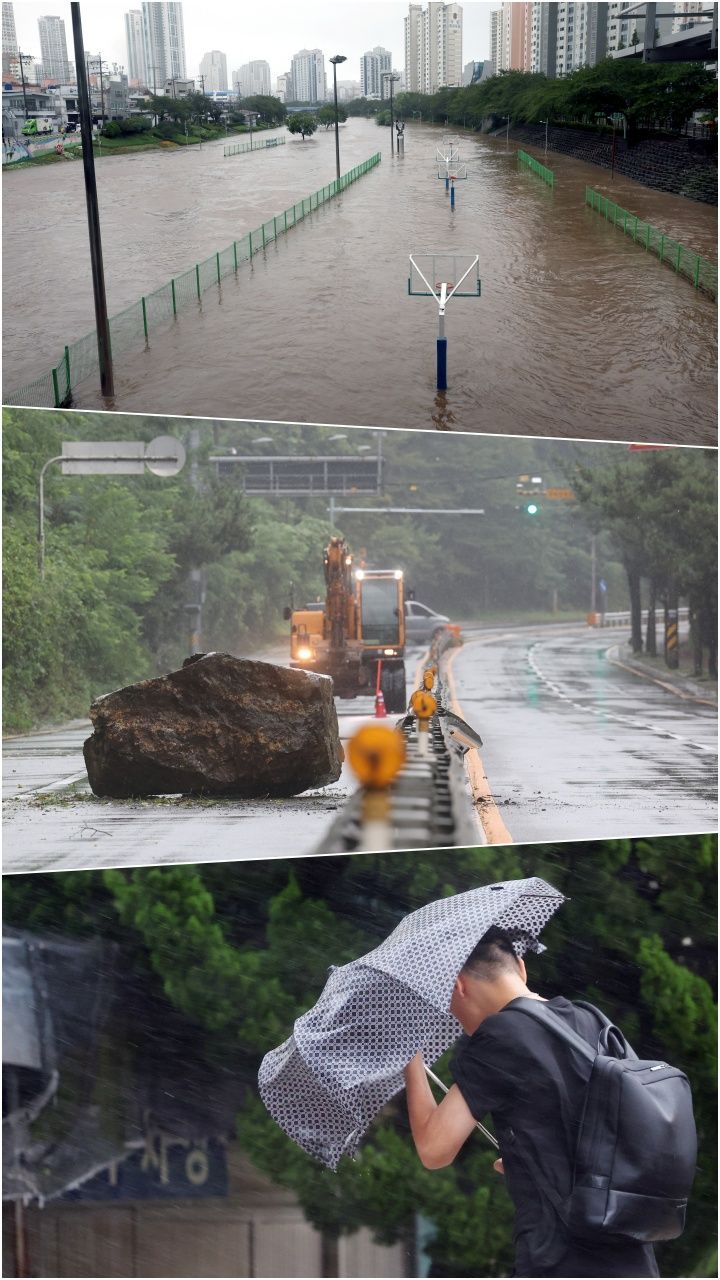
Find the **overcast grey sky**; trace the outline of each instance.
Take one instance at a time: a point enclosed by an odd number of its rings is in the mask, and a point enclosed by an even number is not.
[[[197,76],[202,54],[214,48],[226,53],[229,73],[251,59],[265,59],[270,63],[273,85],[276,76],[289,69],[291,56],[302,47],[321,47],[327,59],[337,52],[347,55],[348,63],[342,67],[339,79],[360,80],[359,58],[367,50],[378,44],[393,51],[393,65],[402,70],[404,61],[404,18],[409,6],[394,0],[203,0],[183,0],[183,11],[188,75]],[[108,62],[127,63],[123,15],[128,9],[141,7],[129,0],[84,0],[81,7],[86,52],[102,54]],[[40,58],[37,18],[42,15],[60,16],[65,20],[69,59],[73,60],[70,4],[64,0],[15,0],[14,9],[18,39],[22,52]],[[489,14],[498,5],[471,0],[463,5],[463,62],[489,57]]]

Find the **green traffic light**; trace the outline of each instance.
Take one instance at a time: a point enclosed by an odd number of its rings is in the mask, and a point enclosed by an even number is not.
[[[540,507],[535,503],[528,503],[525,509],[527,514],[533,516],[539,513]]]

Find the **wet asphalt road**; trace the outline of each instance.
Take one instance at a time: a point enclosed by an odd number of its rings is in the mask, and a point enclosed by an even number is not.
[[[337,783],[291,799],[217,802],[171,797],[132,801],[98,800],[89,789],[81,745],[92,729],[89,720],[79,720],[56,730],[10,738],[3,743],[4,872],[55,871],[84,868],[295,856],[312,853],[356,783],[346,764]],[[374,715],[374,699],[367,697],[336,701],[343,744]],[[408,651],[407,672],[412,681],[422,649]],[[284,651],[275,650],[258,656],[267,661],[283,661]]]
[[[709,830],[716,828],[717,709],[686,699],[612,664],[608,656],[621,641],[619,632],[601,634],[577,627],[496,630],[469,640],[452,660],[452,677],[463,716],[483,735],[482,757],[494,799],[514,841],[590,839]],[[77,722],[60,730],[7,740],[4,752],[5,842],[4,871],[10,872],[302,855],[311,853],[353,785],[346,771],[335,785],[285,801],[211,802],[173,798],[133,802],[99,801],[89,793],[81,753],[88,722]],[[372,715],[372,699],[337,704],[343,740]],[[412,678],[419,655],[416,651],[407,666]]]
[[[451,668],[462,713],[485,740],[480,754],[499,811],[514,841],[574,840],[715,830],[717,818],[717,708],[687,699],[614,665],[608,657],[627,655],[623,632],[590,632],[576,629],[535,635],[507,630],[483,637],[459,650]]]

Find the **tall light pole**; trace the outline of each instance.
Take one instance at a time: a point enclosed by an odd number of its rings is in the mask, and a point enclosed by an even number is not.
[[[27,94],[25,77],[24,72],[23,53],[18,49],[18,56],[20,73],[22,90],[25,122],[27,122],[29,117],[27,102]]]
[[[547,157],[548,147],[548,139],[549,121],[549,117],[546,121],[542,121],[538,122],[545,125],[545,134],[544,153]]]
[[[394,103],[393,96],[394,84],[400,77],[395,73],[391,71],[389,72],[383,72],[381,79],[389,81],[390,87],[390,122],[391,144],[391,151],[393,154],[395,149],[394,134]]]
[[[103,396],[111,397],[114,393],[114,382],[111,345],[105,286],[97,190],[94,163],[92,125],[80,6],[77,0],[71,0],[71,10],[78,93],[78,107],[81,129],[82,153],[90,247],[91,264],[101,388]]]
[[[339,131],[338,103],[337,86],[337,66],[348,59],[343,55],[337,54],[329,59],[333,66],[334,113],[335,121],[335,140],[336,162],[336,177],[339,184],[341,175],[340,164]]]

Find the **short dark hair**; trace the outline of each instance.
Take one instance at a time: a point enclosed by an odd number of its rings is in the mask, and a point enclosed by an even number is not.
[[[518,958],[515,952],[509,935],[501,929],[493,928],[486,932],[467,958],[463,966],[463,971],[478,979],[485,981],[494,981],[504,972],[518,972]]]

